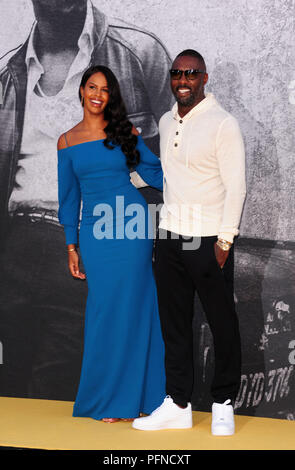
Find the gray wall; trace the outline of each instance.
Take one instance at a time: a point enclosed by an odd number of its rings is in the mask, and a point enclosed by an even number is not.
[[[241,236],[286,241],[295,241],[295,206],[292,202],[294,193],[294,158],[295,135],[292,131],[295,117],[295,69],[294,24],[295,0],[280,0],[275,2],[270,0],[186,0],[185,4],[174,0],[165,1],[149,0],[142,2],[134,0],[93,0],[94,4],[107,15],[120,18],[155,33],[162,41],[173,58],[181,50],[188,47],[195,48],[205,56],[209,75],[208,90],[213,91],[222,104],[238,118],[245,138],[247,153],[247,174],[248,192],[241,225]],[[33,18],[31,3],[24,0],[0,0],[0,7],[4,13],[0,22],[0,56],[10,49],[18,45],[27,37]]]

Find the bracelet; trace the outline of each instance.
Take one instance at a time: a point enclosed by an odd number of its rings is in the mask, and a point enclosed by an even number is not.
[[[71,248],[66,251],[70,252],[76,251],[76,248]]]
[[[229,251],[232,245],[232,243],[227,241],[223,239],[218,239],[217,244],[223,251]]]

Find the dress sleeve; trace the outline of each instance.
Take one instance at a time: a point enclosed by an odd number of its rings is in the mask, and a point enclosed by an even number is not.
[[[71,159],[68,153],[66,149],[58,150],[58,199],[59,205],[58,214],[59,222],[63,225],[66,239],[66,244],[77,244],[78,238],[78,227],[80,214],[81,198],[80,184],[74,172]]]
[[[140,153],[140,161],[135,170],[140,176],[148,185],[157,189],[163,192],[163,174],[160,160],[145,144],[142,137],[138,135],[138,141],[137,148]]]

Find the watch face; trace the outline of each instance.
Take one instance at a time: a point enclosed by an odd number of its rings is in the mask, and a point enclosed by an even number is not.
[[[225,241],[218,240],[217,244],[222,250],[227,251],[230,249],[231,245],[229,242],[225,242]]]

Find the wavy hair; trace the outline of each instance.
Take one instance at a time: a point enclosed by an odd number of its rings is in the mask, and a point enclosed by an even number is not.
[[[122,151],[126,157],[126,163],[129,169],[135,166],[140,162],[140,153],[136,148],[138,137],[132,133],[133,126],[127,117],[127,112],[121,93],[118,81],[113,72],[108,67],[100,65],[95,65],[87,69],[84,73],[82,77],[79,89],[79,99],[81,99],[80,87],[84,88],[88,80],[94,73],[101,72],[107,80],[109,92],[109,100],[104,111],[104,118],[108,123],[104,130],[107,136],[103,143],[107,148],[112,149],[117,145],[121,147]]]

